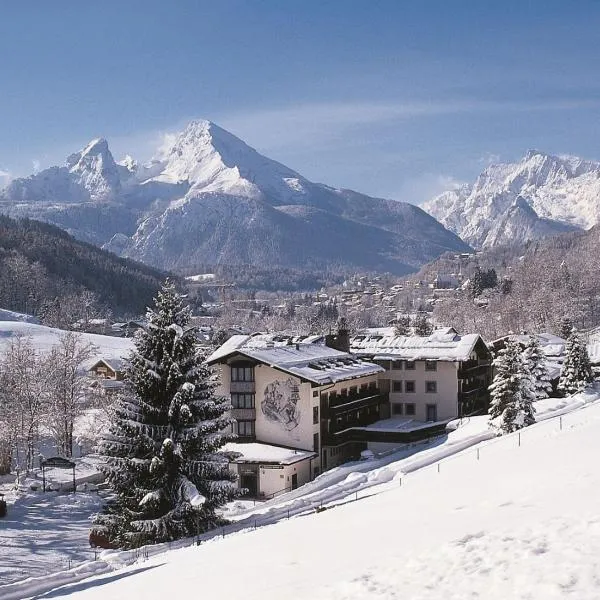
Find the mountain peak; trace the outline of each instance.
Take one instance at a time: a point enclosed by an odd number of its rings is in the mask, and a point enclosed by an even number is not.
[[[67,158],[66,165],[70,172],[76,176],[79,184],[88,190],[92,199],[102,200],[113,196],[120,188],[120,179],[118,167],[109,149],[106,139],[102,138],[94,138],[80,152],[73,154]]]
[[[189,123],[176,137],[163,159],[164,168],[156,180],[173,183],[188,182],[195,193],[208,192],[232,193],[253,198],[262,198],[274,195],[301,193],[303,178],[292,170],[262,155],[233,134],[208,120],[194,120]]]

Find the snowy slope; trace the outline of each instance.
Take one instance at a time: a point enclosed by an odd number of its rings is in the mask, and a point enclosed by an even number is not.
[[[74,235],[120,254],[162,268],[194,268],[201,264],[253,264],[315,269],[341,265],[405,273],[449,250],[468,251],[468,246],[419,208],[406,203],[380,199],[311,182],[291,169],[262,155],[229,132],[208,121],[192,121],[174,140],[170,147],[147,165],[139,165],[130,156],[116,163],[105,139],[95,139],[79,152],[69,157],[65,166],[48,169],[25,179],[14,179],[0,194],[0,210],[15,216],[28,216],[48,221],[64,228]]]
[[[58,343],[65,331],[33,323],[14,321],[0,321],[0,354],[5,352],[12,340],[20,336],[30,339],[33,346],[37,351],[44,353],[50,351],[52,347]],[[125,358],[133,348],[133,342],[131,338],[123,338],[85,333],[79,333],[83,342],[91,344],[93,348],[92,356],[89,361],[91,365],[101,358]]]
[[[142,597],[152,600],[175,594],[199,594],[218,598],[303,599],[415,598],[424,599],[457,598],[503,599],[598,598],[600,566],[596,558],[600,548],[600,519],[597,513],[600,474],[595,466],[600,436],[600,404],[584,404],[598,398],[598,393],[564,399],[566,416],[546,420],[521,432],[488,441],[459,453],[437,462],[424,453],[392,464],[396,477],[382,477],[386,467],[371,469],[370,488],[351,488],[352,480],[361,480],[369,465],[362,462],[363,472],[347,473],[347,485],[327,511],[315,513],[307,496],[303,513],[292,511],[298,518],[285,519],[285,505],[280,506],[280,522],[267,527],[251,528],[190,547],[145,557],[143,553],[103,553],[102,559],[49,578],[28,581],[0,588],[0,595],[7,600],[21,599],[49,589],[48,584],[65,585],[44,597],[118,600]],[[475,419],[457,436],[466,442],[481,427]],[[126,564],[137,557],[142,560],[116,573],[110,573],[111,565]],[[550,417],[551,399],[540,405],[540,413]],[[89,580],[81,577],[107,572]]]
[[[515,163],[491,165],[484,170],[473,185],[466,185],[454,190],[446,192],[425,203],[423,208],[451,230],[475,247],[488,247],[513,242],[521,242],[578,228],[588,229],[598,222],[600,217],[600,163],[572,157],[558,157],[535,150],[529,150],[520,162]]]

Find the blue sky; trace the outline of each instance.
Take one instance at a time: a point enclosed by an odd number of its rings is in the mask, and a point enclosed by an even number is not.
[[[23,2],[8,0],[1,5],[0,34],[0,170],[5,179],[61,162],[93,137],[106,136],[117,159],[127,152],[139,159],[149,159],[164,134],[178,130],[191,118],[210,118],[264,153],[290,166],[311,179],[372,194],[417,203],[459,181],[472,180],[490,160],[516,160],[529,148],[600,159],[600,2],[421,0],[412,2],[376,0],[171,1]]]

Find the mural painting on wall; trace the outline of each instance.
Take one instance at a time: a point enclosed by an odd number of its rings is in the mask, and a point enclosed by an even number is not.
[[[300,409],[300,402],[299,385],[291,378],[283,381],[277,380],[270,383],[265,387],[263,400],[261,402],[261,409],[264,416],[270,421],[279,425],[284,429],[289,432],[298,427],[301,418]]]

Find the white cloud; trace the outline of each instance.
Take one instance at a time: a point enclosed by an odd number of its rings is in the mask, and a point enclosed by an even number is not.
[[[412,178],[408,178],[401,183],[400,187],[391,193],[385,194],[388,197],[408,202],[419,205],[446,191],[457,189],[467,183],[450,175],[435,173],[425,173]]]
[[[11,181],[12,177],[11,173],[7,170],[3,169],[0,166],[0,188],[6,186]]]
[[[36,174],[41,170],[41,161],[38,159],[33,159],[32,161],[32,165],[33,173]]]

